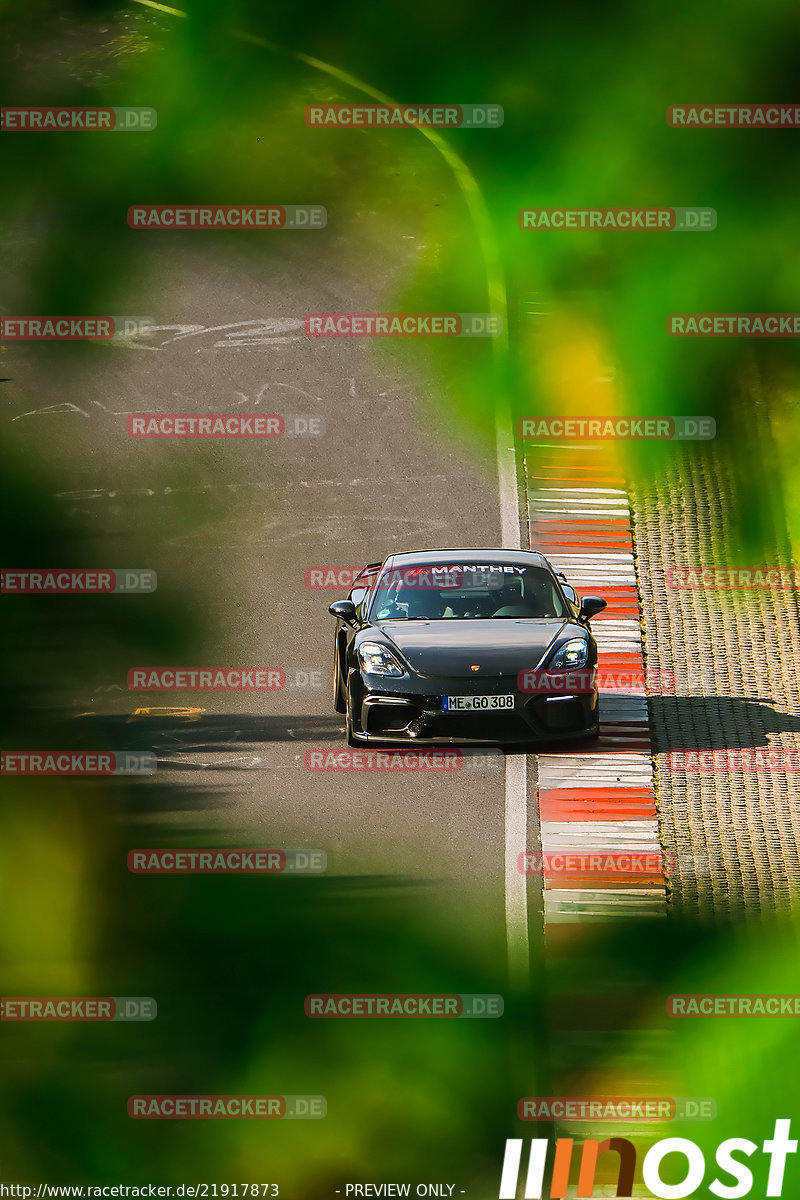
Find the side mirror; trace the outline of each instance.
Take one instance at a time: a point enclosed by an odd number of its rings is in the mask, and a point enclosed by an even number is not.
[[[589,620],[608,607],[606,600],[598,596],[589,595],[583,597],[579,617],[584,620]]]
[[[577,607],[579,606],[578,596],[574,588],[562,581],[561,588],[562,591],[569,601]]]
[[[346,624],[351,625],[355,623],[356,611],[354,603],[348,599],[333,602],[329,607],[329,613]]]

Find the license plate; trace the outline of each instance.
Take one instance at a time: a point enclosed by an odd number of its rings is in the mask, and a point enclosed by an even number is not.
[[[513,709],[515,704],[515,697],[512,693],[508,695],[485,695],[447,696],[443,697],[443,709],[447,711],[463,711]]]

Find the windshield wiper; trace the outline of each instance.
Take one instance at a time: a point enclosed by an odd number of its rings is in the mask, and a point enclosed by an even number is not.
[[[557,619],[555,617],[538,614],[527,614],[523,615],[519,614],[493,614],[491,619],[524,620]]]
[[[394,614],[387,617],[378,617],[376,620],[385,622],[398,621],[402,622],[428,620],[435,620],[439,618],[435,618],[416,615],[411,617],[400,615],[402,614]]]

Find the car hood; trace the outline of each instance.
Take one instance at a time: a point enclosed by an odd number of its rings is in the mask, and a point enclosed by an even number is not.
[[[585,636],[585,628],[563,619],[499,619],[486,619],[383,622],[377,627],[387,641],[396,647],[415,672],[422,675],[473,678],[502,675],[515,676],[519,671],[537,667],[547,649],[561,633]]]

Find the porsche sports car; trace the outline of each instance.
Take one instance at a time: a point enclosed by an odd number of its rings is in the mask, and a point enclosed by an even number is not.
[[[539,743],[574,738],[592,738],[598,735],[597,648],[588,621],[607,606],[598,595],[580,598],[542,554],[529,550],[426,550],[392,555],[381,564],[369,564],[355,580],[348,598],[329,605],[336,622],[334,669],[334,705],[345,717],[348,744],[415,744],[432,745]]]

